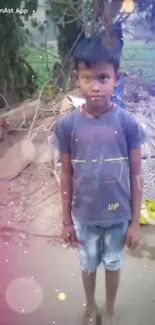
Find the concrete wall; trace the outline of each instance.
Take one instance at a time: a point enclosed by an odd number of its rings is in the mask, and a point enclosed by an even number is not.
[[[146,21],[142,19],[141,20],[139,15],[135,13],[130,16],[127,22],[127,23],[124,24],[123,28],[127,30],[129,32],[124,32],[124,35],[125,39],[133,39],[135,38],[137,40],[147,40],[150,38],[153,40],[155,40],[155,36],[153,34],[150,30],[150,28]],[[134,24],[136,23],[138,19],[139,23]]]
[[[30,30],[30,31],[32,34],[32,41],[38,45],[45,42],[46,33],[47,35],[48,46],[56,46],[56,28],[54,24],[51,19],[47,19],[46,15],[45,10],[49,9],[47,4],[45,4],[45,0],[40,0],[38,1],[39,3],[38,8],[36,12],[34,12],[33,17],[34,19],[35,17],[38,21],[43,23],[46,20],[50,21],[49,22],[49,28],[47,28],[43,34],[38,31],[37,28],[33,28],[31,24],[31,19],[32,17],[29,18],[28,22],[26,22],[26,24]]]

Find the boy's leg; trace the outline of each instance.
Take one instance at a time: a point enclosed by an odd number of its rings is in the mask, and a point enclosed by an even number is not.
[[[96,274],[96,270],[100,263],[101,243],[101,230],[99,227],[87,226],[83,225],[78,221],[74,219],[74,224],[76,232],[77,237],[79,242],[78,247],[80,262],[82,273],[82,277],[85,294],[87,306],[86,304],[86,312],[84,316],[83,324],[92,324],[92,325],[96,324],[97,311],[95,301]]]
[[[82,271],[82,277],[85,294],[86,299],[87,303],[88,311],[89,314],[89,310],[91,314],[91,309],[94,307],[95,303],[95,296],[96,280],[96,271],[91,273],[90,273],[86,271]]]
[[[113,315],[114,311],[114,306],[118,289],[120,278],[120,269],[116,271],[112,271],[106,270],[106,310],[109,315]]]
[[[124,249],[125,239],[128,227],[128,222],[125,222],[127,223],[117,225],[106,229],[104,233],[103,251],[102,256],[102,260],[105,266],[106,272],[106,303],[105,307],[107,316],[111,322],[108,323],[112,325],[112,321],[114,313],[114,306],[118,289],[120,277],[120,271],[122,264],[124,261]]]

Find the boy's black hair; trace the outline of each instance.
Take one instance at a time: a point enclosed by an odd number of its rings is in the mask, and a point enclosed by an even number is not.
[[[89,38],[83,38],[83,40],[78,43],[76,47],[74,52],[73,57],[75,63],[75,67],[78,71],[78,64],[82,62],[83,63],[89,68],[93,65],[105,62],[111,64],[114,68],[116,72],[119,68],[121,55],[122,51],[122,45],[120,41],[121,40],[116,39],[118,46],[114,48],[113,44],[108,44],[108,46],[107,47],[107,42],[105,43],[104,39],[105,33],[101,33],[93,36]]]

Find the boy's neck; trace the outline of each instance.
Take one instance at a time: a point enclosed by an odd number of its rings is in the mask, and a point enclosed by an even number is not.
[[[104,108],[101,110],[97,112],[94,112],[87,108],[87,105],[85,104],[81,106],[80,110],[86,117],[93,118],[99,118],[103,115],[107,113],[108,111],[112,110],[115,106],[116,105],[112,102],[110,102],[108,106],[109,107]]]

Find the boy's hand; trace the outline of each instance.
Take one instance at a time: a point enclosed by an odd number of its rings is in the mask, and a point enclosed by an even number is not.
[[[74,225],[69,225],[71,226],[63,226],[62,233],[62,237],[65,242],[68,246],[76,247],[77,243],[77,239],[76,234],[74,227]]]
[[[139,246],[140,238],[140,225],[137,225],[131,224],[128,229],[126,237],[126,244],[128,248],[132,250],[137,248],[138,244]]]

